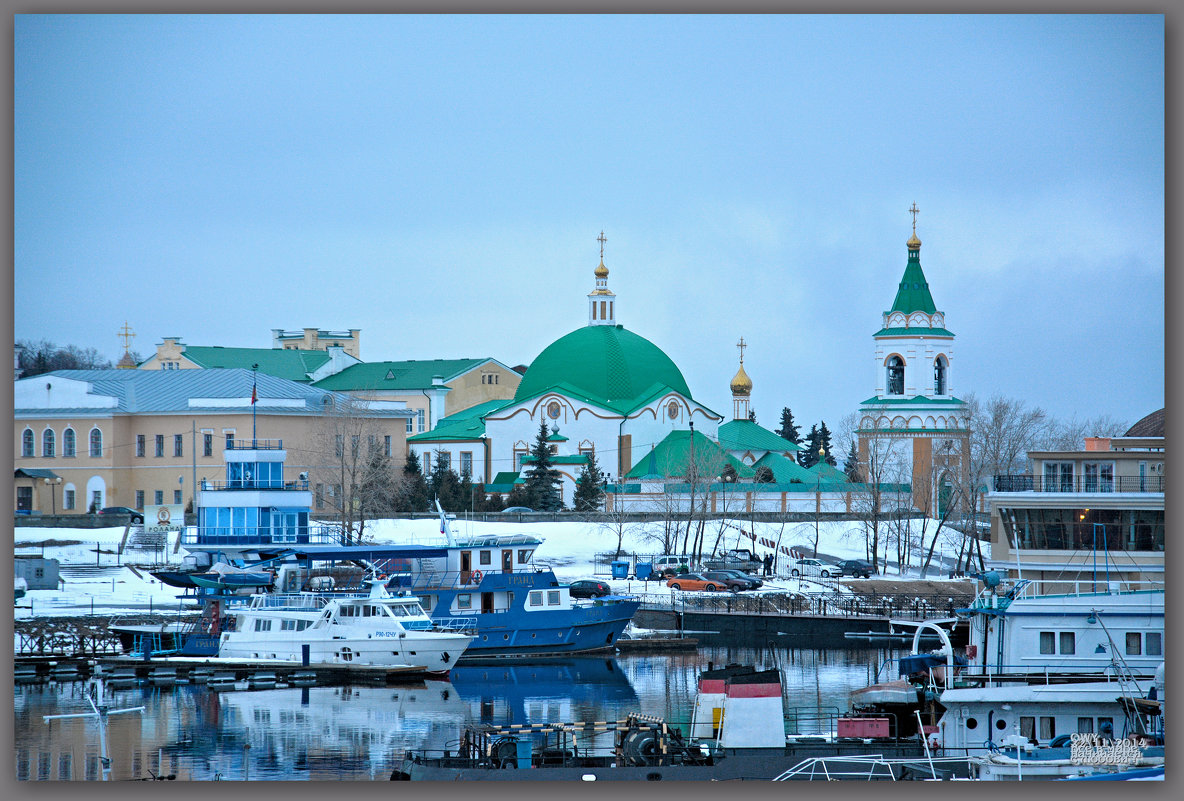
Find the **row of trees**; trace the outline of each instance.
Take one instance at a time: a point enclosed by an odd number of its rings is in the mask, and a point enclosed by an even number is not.
[[[15,344],[17,348],[17,365],[21,372],[21,377],[26,378],[59,370],[82,369],[107,369],[114,366],[110,360],[102,357],[95,348],[81,348],[73,345],[59,346],[49,341],[18,340]],[[138,363],[143,360],[133,352],[132,357]]]
[[[781,415],[780,426],[774,433],[792,443],[801,446],[802,450],[797,453],[797,461],[802,467],[810,468],[819,462],[820,452],[824,454],[822,458],[829,465],[836,467],[837,463],[832,446],[832,434],[825,421],[813,425],[803,442],[800,433],[800,427],[795,423],[791,409],[784,406]]]

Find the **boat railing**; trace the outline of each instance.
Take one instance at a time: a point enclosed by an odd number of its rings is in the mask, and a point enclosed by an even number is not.
[[[977,672],[983,669],[980,664],[956,665],[954,679],[946,686],[951,687],[981,686],[987,687],[1013,683],[1020,681],[1048,684],[1076,681],[1119,681],[1111,662],[1107,657],[1106,661],[1062,661],[1055,664],[1009,664],[999,665],[991,664],[987,668],[990,672]],[[886,658],[877,668],[874,683],[903,679],[899,674],[899,658]],[[1140,678],[1151,678],[1149,674]]]
[[[504,570],[493,566],[485,566],[466,571],[426,571],[396,571],[389,573],[387,586],[393,591],[398,590],[441,589],[479,590],[486,579],[497,576],[514,577],[533,577],[547,572],[547,568],[533,566],[523,569]],[[532,580],[529,585],[521,585],[515,586],[515,582],[508,583],[505,589],[539,589]]]
[[[1023,580],[1004,592],[994,591],[984,587],[979,592],[970,608],[975,610],[1006,609],[1014,600],[1048,597],[1116,596],[1165,591],[1165,582],[1149,580],[1116,580],[1106,581],[1103,577],[1087,580]]]
[[[260,593],[252,596],[249,608],[253,610],[259,609],[278,610],[284,609],[291,610],[308,610],[313,611],[321,609],[331,600],[352,597],[366,597],[361,593],[337,594],[331,596],[326,594],[316,593]]]
[[[477,627],[477,621],[475,617],[452,617],[432,621],[438,629],[462,633],[475,631]]]
[[[838,707],[795,707],[789,709],[785,717],[785,729],[788,735],[803,736],[833,736],[837,729],[837,721],[841,715]]]

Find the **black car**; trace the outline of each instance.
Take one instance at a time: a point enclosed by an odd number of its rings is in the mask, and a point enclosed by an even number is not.
[[[841,569],[843,576],[849,576],[867,578],[876,572],[873,566],[868,562],[864,560],[855,559],[842,561],[836,565]]]
[[[578,580],[571,583],[569,589],[570,596],[574,598],[595,598],[611,594],[611,590],[609,586],[606,582],[597,580]]]
[[[143,513],[129,507],[115,506],[112,507],[105,507],[99,510],[98,514],[105,515],[125,515],[130,516],[132,523],[144,523]]]
[[[762,582],[747,575],[741,571],[725,570],[718,570],[701,573],[705,578],[712,579],[725,586],[730,590],[735,591],[754,589],[761,586]]]

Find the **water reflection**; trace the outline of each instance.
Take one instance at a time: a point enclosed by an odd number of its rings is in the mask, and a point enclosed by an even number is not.
[[[455,748],[466,726],[479,722],[503,724],[611,720],[639,710],[685,724],[690,719],[699,671],[732,662],[783,670],[788,707],[847,709],[847,693],[875,681],[876,669],[891,653],[876,650],[820,651],[713,646],[686,653],[467,665],[455,668],[448,679],[398,687],[327,687],[213,691],[203,685],[145,686],[107,692],[111,706],[145,705],[144,715],[108,721],[113,780],[175,774],[178,779],[325,780],[385,779],[404,748]],[[98,724],[84,720],[42,722],[42,715],[87,711],[86,682],[50,683],[15,687],[15,742],[17,777],[23,780],[98,780]]]

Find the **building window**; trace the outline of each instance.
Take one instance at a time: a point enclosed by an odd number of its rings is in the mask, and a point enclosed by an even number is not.
[[[432,471],[432,461],[431,463],[432,456],[430,452],[427,452],[422,455],[422,468],[421,472],[426,476],[430,475]]]
[[[904,373],[905,365],[902,359],[898,356],[894,355],[887,360],[887,382],[886,386],[888,395],[904,395]]]
[[[417,411],[417,431],[422,434],[425,430],[425,413],[422,409]]]
[[[460,467],[461,475],[463,476],[472,477],[472,465],[473,457],[472,452],[460,452]]]
[[[135,455],[138,457],[144,457],[146,446],[145,442],[146,440],[145,435],[141,434],[136,435],[136,451]]]
[[[89,438],[89,449],[90,457],[95,458],[101,458],[103,448],[101,429],[95,428],[90,431]]]
[[[173,504],[179,504],[183,503],[182,494],[182,490],[174,490]]]
[[[31,429],[26,428],[22,433],[22,457],[30,458],[34,456],[34,435]]]
[[[203,456],[207,457],[211,457],[213,447],[212,443],[213,437],[213,433],[203,433]]]
[[[1044,461],[1043,466],[1043,492],[1074,492],[1074,462],[1064,462]]]
[[[16,487],[17,502],[15,508],[19,511],[32,511],[32,502],[33,488],[29,486]]]
[[[324,485],[318,482],[315,486],[315,505],[317,509],[324,509]]]
[[[155,457],[159,458],[164,456],[164,435],[158,434],[154,436],[155,452]]]
[[[142,490],[136,490],[135,495],[135,505],[137,509],[143,509],[144,505],[145,497],[145,492]]]
[[[391,439],[392,439],[390,435],[384,435],[384,448],[383,452],[385,456],[389,458],[392,454]]]
[[[515,472],[521,472],[523,468],[523,460],[528,455],[528,451],[521,449],[515,449],[513,455]]]
[[[344,457],[344,434],[335,434],[335,457],[339,459]]]
[[[174,456],[179,457],[183,456],[183,435],[179,434],[174,434]]]
[[[154,502],[156,505],[160,505],[164,503],[162,490],[155,490],[154,493]]]
[[[234,431],[224,431],[225,437],[225,448],[228,450],[233,450],[234,446],[234,442],[235,436]]]
[[[947,364],[944,356],[938,356],[934,364],[934,391],[936,395],[946,395],[947,391],[946,387],[947,383]]]
[[[1114,464],[1110,462],[1088,462],[1083,464],[1084,492],[1114,492]]]
[[[75,509],[75,503],[76,493],[74,489],[65,489],[63,496],[63,508],[66,510],[71,510]]]
[[[1043,631],[1039,635],[1040,639],[1039,654],[1055,654],[1055,632]]]
[[[414,434],[414,418],[409,416],[406,420],[406,433],[410,434]]]
[[[43,439],[42,448],[44,457],[52,458],[55,457],[56,443],[55,434],[52,428],[47,428],[43,433]]]
[[[1074,632],[1060,632],[1059,637],[1060,654],[1064,655],[1069,654],[1075,654],[1075,636]]]
[[[439,451],[437,454],[438,467],[441,472],[450,470],[451,466],[451,455],[449,452]]]
[[[72,458],[76,456],[76,436],[73,428],[67,428],[63,433],[63,457],[68,458]]]
[[[90,510],[95,513],[104,506],[103,499],[103,494],[101,490],[93,490],[91,494]]]

